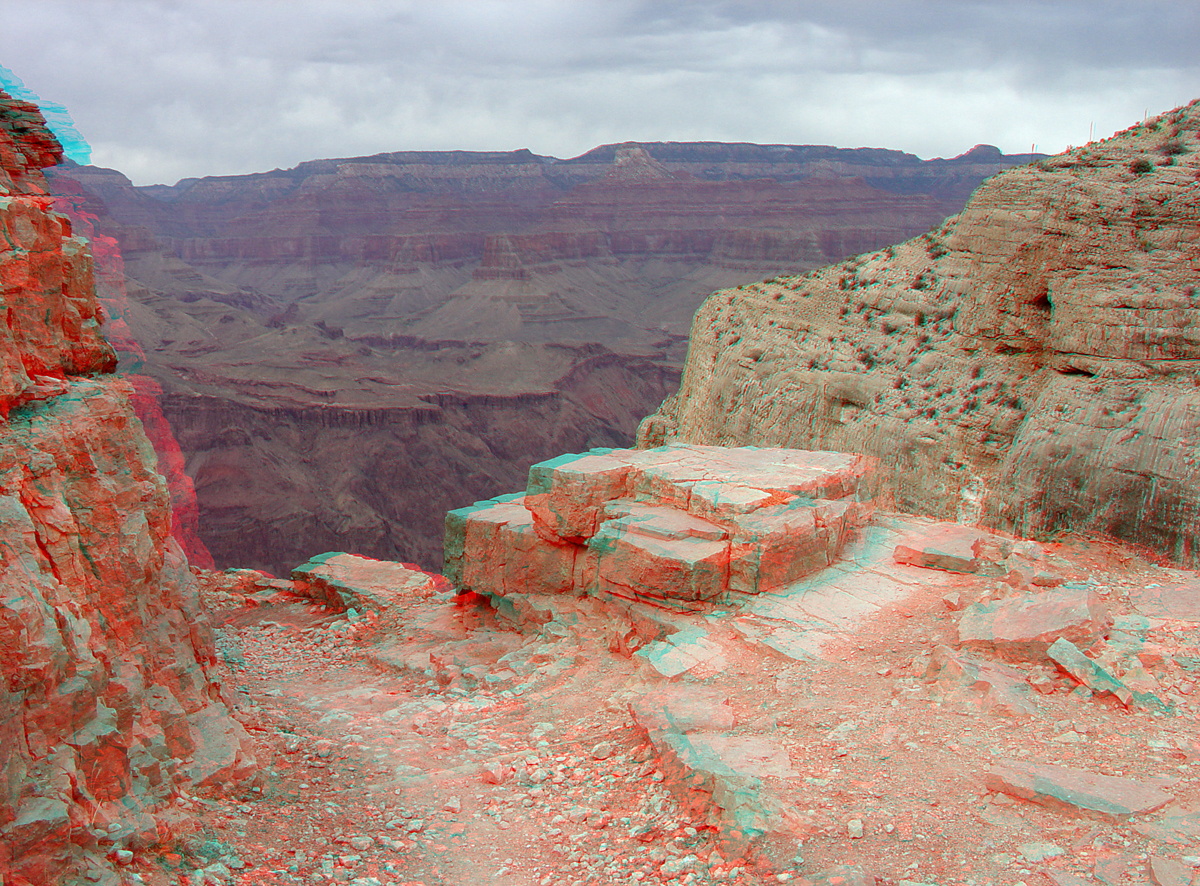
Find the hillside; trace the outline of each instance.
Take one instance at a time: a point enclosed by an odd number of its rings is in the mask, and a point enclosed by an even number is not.
[[[929,233],[888,249],[868,252],[804,276],[789,276],[715,293],[695,316],[681,389],[641,426],[640,441],[773,445],[861,452],[878,455],[891,469],[891,488],[901,509],[966,519],[1041,537],[1063,530],[1101,532],[1153,547],[1190,566],[1200,561],[1197,447],[1200,442],[1200,239],[1200,107],[1195,102],[1100,141],[995,176],[978,189],[963,211]]]

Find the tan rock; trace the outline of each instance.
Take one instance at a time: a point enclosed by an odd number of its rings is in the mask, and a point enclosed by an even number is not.
[[[532,466],[527,491],[452,511],[446,518],[446,575],[458,588],[499,597],[534,594],[588,593],[678,609],[697,609],[733,594],[758,594],[787,585],[832,563],[853,531],[871,517],[871,504],[862,500],[873,488],[874,460],[851,454],[770,449],[673,445],[651,450],[612,450],[566,455]]]
[[[946,518],[981,519],[986,525],[1028,536],[1060,529],[1106,532],[1154,547],[1193,566],[1200,561],[1200,462],[1193,455],[1200,444],[1200,393],[1193,382],[1200,353],[1200,303],[1189,244],[1200,214],[1200,143],[1196,135],[1200,106],[1193,103],[1106,139],[1029,166],[1006,170],[978,188],[964,211],[922,237],[862,255],[803,277],[793,277],[717,292],[696,312],[681,390],[646,424],[665,440],[864,452],[880,457],[899,508]],[[1156,146],[1178,137],[1185,151],[1165,161]],[[1151,173],[1132,172],[1132,160],[1154,157]]]

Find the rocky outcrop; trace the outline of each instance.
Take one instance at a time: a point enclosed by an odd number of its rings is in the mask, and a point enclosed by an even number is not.
[[[1103,532],[1154,547],[1186,564],[1200,563],[1200,472],[1196,457],[1200,436],[1197,225],[1200,218],[1200,108],[1196,102],[1101,141],[996,176],[980,187],[962,212],[927,234],[893,248],[857,256],[804,277],[789,277],[715,293],[696,314],[682,387],[640,429],[643,446],[673,440],[722,445],[771,445],[867,452],[882,458],[901,508],[1042,536],[1063,530]]]
[[[248,736],[230,714],[216,677],[213,637],[185,557],[170,536],[170,501],[151,449],[131,407],[132,387],[114,376],[115,354],[98,332],[99,315],[87,245],[71,235],[69,220],[50,211],[51,199],[39,189],[40,167],[60,155],[35,108],[0,95],[0,233],[0,313],[0,360],[5,368],[0,394],[5,416],[0,431],[0,742],[0,876],[6,883],[47,884],[117,881],[106,869],[106,856],[165,837],[177,819],[169,807],[179,792],[234,788],[254,774]]]
[[[445,575],[460,589],[495,599],[512,596],[525,600],[570,593],[686,611],[701,610],[786,586],[833,563],[850,534],[868,518],[870,508],[858,499],[870,488],[874,460],[838,453],[674,445],[648,451],[599,449],[580,455],[567,455],[532,466],[526,493],[501,497],[447,514]]]

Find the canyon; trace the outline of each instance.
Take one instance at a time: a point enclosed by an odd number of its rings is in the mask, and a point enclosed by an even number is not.
[[[5,684],[0,702],[0,876],[17,885],[175,886],[640,883],[911,886],[1195,884],[1200,878],[1200,748],[1195,733],[1200,664],[1200,579],[1194,567],[1195,292],[1200,103],[1177,109],[1104,141],[991,177],[958,213],[921,236],[818,269],[715,292],[695,314],[679,388],[637,426],[637,448],[592,444],[636,420],[640,399],[670,387],[670,331],[625,323],[620,340],[558,342],[501,328],[495,338],[427,339],[416,324],[470,322],[473,309],[445,302],[401,326],[304,318],[324,298],[265,293],[200,271],[114,221],[80,181],[49,194],[41,171],[62,157],[36,106],[0,97],[0,626]],[[335,530],[279,578],[255,569],[201,569],[213,477],[226,485],[225,517],[255,546],[273,543],[239,518],[234,493],[261,464],[296,484],[253,488],[258,496],[304,488],[296,451],[348,477],[319,516]],[[470,505],[470,476],[447,494],[440,573],[342,550],[372,508],[437,507],[429,478],[404,473],[442,443],[482,476],[491,457],[533,462],[509,485]],[[582,239],[507,236],[471,270],[471,287],[533,285],[529,258],[582,250]],[[680,173],[642,147],[614,149],[605,177],[654,181]],[[562,447],[539,461],[522,420],[531,413]],[[408,441],[414,460],[383,469],[379,433]],[[258,254],[271,287],[300,279],[274,260],[276,243]],[[313,529],[283,494],[272,502],[295,537]],[[313,235],[286,247],[330,256],[349,245]],[[174,384],[163,367],[178,340],[190,362]],[[218,263],[251,247],[212,243],[194,250]],[[171,295],[156,295],[138,274],[172,281]],[[200,448],[214,435],[242,462]],[[374,334],[400,357],[376,363]]]
[[[310,163],[253,175],[184,180],[173,186],[134,187],[120,172],[65,164],[49,172],[61,208],[99,244],[100,294],[123,371],[163,391],[156,401],[178,444],[182,467],[170,481],[177,502],[196,501],[186,548],[197,563],[210,551],[217,565],[258,567],[282,575],[315,550],[334,548],[440,568],[442,512],[520,484],[530,464],[564,451],[630,444],[639,420],[677,388],[692,313],[715,288],[811,268],[924,231],[961,207],[970,191],[992,173],[1030,159],[979,146],[956,159],[923,161],[895,150],[711,143],[631,143],[604,146],[567,161],[530,153],[404,152]]]

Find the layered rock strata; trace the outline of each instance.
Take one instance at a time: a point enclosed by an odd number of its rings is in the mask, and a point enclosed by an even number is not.
[[[435,567],[442,561],[442,512],[461,503],[520,486],[530,465],[561,452],[630,444],[638,422],[678,386],[688,325],[696,308],[711,291],[743,280],[802,270],[913,235],[960,208],[968,192],[987,175],[1025,159],[980,146],[957,158],[924,161],[898,151],[708,143],[606,145],[570,161],[516,152],[406,152],[303,163],[294,169],[137,188],[117,171],[67,165],[52,173],[54,191],[81,231],[91,224],[108,326],[125,371],[148,374],[163,390],[162,411],[179,437],[187,473],[166,470],[175,452],[151,412],[142,413],[177,501],[176,534],[196,564],[207,548],[220,566],[252,566],[283,574],[314,551],[337,549]],[[188,476],[194,479],[201,533],[183,531],[190,511]]]
[[[859,451],[880,457],[900,508],[1042,536],[1062,530],[1101,532],[1151,546],[1186,564],[1200,563],[1200,391],[1200,132],[1200,106],[1193,103],[1108,138],[994,177],[978,189],[964,210],[927,235],[814,272],[715,293],[695,316],[682,386],[640,429],[640,446],[673,441],[703,444],[787,446]]]
[[[565,456],[532,466],[526,492],[479,503],[447,514],[446,575],[460,590],[496,597],[575,593],[692,611],[782,587],[833,562],[850,532],[868,518],[869,506],[859,499],[869,488],[875,460],[841,453],[676,445],[648,451],[604,450]]]
[[[0,602],[0,809],[0,880],[24,884],[116,881],[105,869],[107,853],[164,837],[174,820],[167,806],[180,792],[232,788],[254,774],[247,733],[231,716],[216,676],[213,637],[184,554],[170,536],[170,501],[164,481],[154,470],[154,454],[131,407],[132,386],[112,376],[116,357],[101,335],[87,243],[72,237],[68,219],[51,212],[39,169],[62,155],[35,108],[0,94],[0,333]]]

